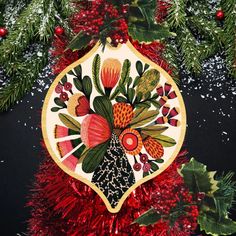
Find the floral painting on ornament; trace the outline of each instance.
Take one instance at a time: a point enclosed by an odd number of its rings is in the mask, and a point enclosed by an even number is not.
[[[67,173],[85,183],[95,190],[103,200],[110,212],[118,212],[128,195],[138,186],[161,173],[171,164],[178,153],[183,143],[186,126],[186,117],[184,103],[178,88],[168,73],[142,55],[128,42],[116,48],[107,46],[105,50],[98,44],[85,56],[65,69],[55,80],[48,91],[43,108],[42,121],[43,134],[47,149],[56,163]]]

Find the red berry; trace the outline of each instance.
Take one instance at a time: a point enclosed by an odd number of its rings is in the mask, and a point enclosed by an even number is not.
[[[67,101],[68,99],[68,94],[66,92],[62,92],[60,95],[60,99],[63,101]]]
[[[63,91],[63,86],[60,84],[58,84],[55,89],[55,92],[59,94]]]
[[[219,9],[221,10],[217,10],[216,13],[216,19],[219,20],[223,20],[224,18],[224,14],[223,10]]]
[[[141,169],[141,164],[140,163],[136,163],[133,165],[133,169],[136,171],[140,171]]]
[[[64,89],[67,91],[70,91],[72,88],[72,84],[70,82],[66,82],[64,85]]]
[[[151,168],[151,165],[149,163],[145,163],[143,166],[143,171],[145,172],[149,172]]]
[[[142,163],[146,163],[148,160],[148,155],[146,154],[142,154],[141,153],[140,160]]]
[[[56,28],[55,26],[55,31],[54,31],[56,35],[59,35],[57,36],[64,34],[64,28],[60,27],[62,26],[57,26]]]
[[[8,30],[6,28],[2,27],[0,27],[0,37],[4,37],[8,34]]]

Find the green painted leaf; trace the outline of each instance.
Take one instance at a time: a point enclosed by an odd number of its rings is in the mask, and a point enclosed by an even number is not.
[[[169,28],[163,25],[159,24],[153,24],[149,27],[151,28],[146,27],[142,22],[136,22],[134,23],[130,23],[128,28],[129,34],[132,38],[139,41],[140,42],[152,42],[155,40],[159,40],[175,36],[175,34],[169,31]]]
[[[128,92],[128,99],[131,104],[133,100],[135,95],[135,90],[133,88],[129,88],[127,92]]]
[[[65,76],[67,75],[63,76],[62,80],[61,78],[61,83],[64,85],[67,81],[67,76]]]
[[[64,108],[65,107],[66,107],[65,101],[64,103],[60,98],[57,97],[55,98],[54,99],[55,104],[59,106]]]
[[[195,193],[200,192],[208,193],[212,193],[217,190],[217,186],[216,188],[217,183],[214,179],[214,176],[215,172],[208,172],[205,165],[197,161],[193,158],[187,163],[181,166],[180,173],[183,176],[185,184],[187,185],[190,191]]]
[[[151,168],[153,171],[157,171],[159,169],[158,165],[153,162],[149,163],[151,164]]]
[[[162,135],[158,135],[154,138],[160,143],[161,143],[163,147],[171,147],[175,145],[176,145],[176,141],[172,138],[168,136]]]
[[[52,112],[56,112],[60,110],[62,108],[58,107],[52,107],[51,110]]]
[[[149,175],[151,173],[147,172],[143,172],[143,178]]]
[[[141,101],[143,96],[141,92],[138,92],[138,93],[135,100],[135,104],[137,104]]]
[[[166,130],[169,128],[164,126],[158,125],[152,125],[154,126],[149,126],[143,127],[141,128],[141,132],[154,138],[158,137],[161,134]]]
[[[143,103],[139,103],[135,105],[135,108],[150,108],[151,106],[150,102],[145,102]]]
[[[79,131],[80,133],[80,127],[81,127],[80,123],[73,118],[69,115],[63,113],[59,113],[59,118],[64,125],[69,128],[75,131]]]
[[[135,108],[134,114],[134,118],[136,118],[137,117],[145,111],[147,111],[147,109],[145,108],[137,108],[136,110]]]
[[[103,95],[104,95],[104,93],[101,86],[99,76],[100,68],[101,60],[99,54],[97,54],[94,58],[92,68],[92,77],[95,87],[100,94]]]
[[[81,31],[81,32],[76,35],[71,41],[68,46],[68,48],[72,50],[72,51],[79,50],[86,47],[92,39],[92,36],[91,35],[87,35],[87,34]]]
[[[162,159],[156,159],[152,161],[159,163],[163,163],[165,161]]]
[[[151,66],[145,63],[144,70],[145,71]]]
[[[82,66],[80,65],[76,66],[74,69],[75,73],[79,80],[80,79],[81,81],[82,77]]]
[[[110,97],[111,100],[115,99],[115,98],[122,90],[121,91],[120,87],[126,85],[128,83],[130,72],[131,63],[127,58],[123,63],[122,67],[121,78],[118,85],[115,89],[115,90]]]
[[[111,129],[113,126],[113,111],[112,104],[108,97],[106,96],[96,96],[93,102],[93,106],[96,113],[104,117],[109,122]]]
[[[118,102],[122,102],[127,103],[127,99],[121,96],[117,96],[115,100]]]
[[[80,91],[84,90],[83,89],[82,82],[78,79],[80,78],[75,77],[74,79],[73,77],[73,82],[76,88]]]
[[[136,69],[139,75],[141,76],[143,72],[143,65],[141,61],[137,61],[136,64]]]
[[[87,152],[85,157],[82,163],[82,170],[86,173],[91,173],[95,171],[95,170],[102,161],[103,161],[105,153],[106,153],[108,145],[110,141],[108,141],[106,142],[101,144],[91,149]]]
[[[82,79],[82,84],[84,92],[84,94],[87,95],[85,96],[89,98],[92,92],[92,82],[90,77],[88,76],[84,76],[83,81]]]
[[[133,118],[130,124],[132,128],[137,128],[146,124],[154,120],[157,116],[159,112],[155,110],[149,110],[151,111],[147,111],[143,112],[136,117]]]
[[[135,220],[134,221],[133,223],[137,223],[141,226],[147,226],[155,223],[159,220],[161,219],[161,215],[159,214],[153,209],[153,208],[149,210],[143,214]]]
[[[134,88],[138,85],[140,78],[140,76],[136,76],[136,77],[133,84],[133,88]]]
[[[207,234],[214,235],[230,235],[234,233],[236,233],[236,222],[228,218],[224,218],[219,221],[218,219],[218,215],[211,212],[204,212],[206,213],[201,213],[198,217],[198,222],[200,226],[200,229],[205,231]]]

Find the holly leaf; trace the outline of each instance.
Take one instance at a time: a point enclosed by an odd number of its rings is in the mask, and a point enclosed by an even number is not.
[[[82,84],[84,92],[84,94],[87,95],[85,96],[89,98],[92,92],[92,82],[90,77],[88,76],[84,76],[83,81],[82,79]]]
[[[156,118],[159,113],[160,112],[155,110],[151,110],[149,111],[145,111],[140,114],[132,119],[131,123],[130,124],[132,128],[137,128],[142,126],[152,121]]]
[[[112,104],[108,97],[106,96],[96,96],[93,102],[93,106],[96,113],[104,117],[109,123],[111,128],[113,127],[113,111]]]
[[[219,222],[218,217],[218,215],[211,212],[203,212],[205,213],[201,213],[198,217],[198,222],[200,226],[200,229],[205,231],[206,233],[214,236],[215,235],[230,235],[234,233],[236,233],[236,222],[226,217],[222,219]]]
[[[91,35],[87,35],[87,34],[81,31],[81,32],[76,35],[71,41],[68,46],[68,49],[71,49],[73,51],[79,50],[86,47],[92,39],[92,36]]]
[[[92,77],[95,87],[100,94],[103,95],[104,95],[104,93],[101,86],[99,78],[99,73],[100,69],[101,59],[99,54],[97,54],[94,58],[92,68]]]
[[[175,145],[176,145],[176,141],[172,138],[168,136],[162,135],[155,135],[155,139],[160,143],[161,143],[163,147],[171,147]]]
[[[156,212],[152,207],[151,209],[146,212],[136,219],[135,219],[133,223],[137,223],[141,226],[146,226],[151,225],[155,223],[159,220],[161,219],[161,215]]]
[[[160,24],[151,24],[150,27],[146,27],[148,26],[142,23],[144,22],[133,22],[131,23],[130,23],[128,28],[129,34],[134,40],[138,40],[140,42],[152,42],[155,40],[162,40],[171,37],[175,36],[175,34],[171,32],[170,32],[168,27]]]
[[[106,142],[101,144],[93,148],[88,150],[84,159],[82,163],[82,170],[86,173],[90,173],[94,172],[96,168],[97,168],[104,158],[104,156],[106,152],[108,145],[110,141],[108,141]]]
[[[80,127],[81,127],[80,123],[70,116],[66,114],[60,113],[59,114],[59,118],[64,125],[70,129],[74,130],[75,131],[79,131],[80,133]]]
[[[190,159],[189,163],[183,164],[180,170],[180,174],[183,176],[185,184],[187,185],[191,193],[192,192],[196,193],[198,192],[211,193],[211,194],[217,190],[217,183],[214,179],[215,172],[208,172],[205,165],[197,161],[193,158]]]

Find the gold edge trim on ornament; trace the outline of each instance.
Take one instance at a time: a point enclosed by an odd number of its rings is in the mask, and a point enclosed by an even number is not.
[[[94,184],[83,177],[67,168],[63,163],[59,161],[59,160],[54,153],[49,142],[46,130],[46,116],[48,104],[52,93],[53,92],[57,82],[61,80],[64,75],[76,66],[82,63],[88,59],[92,54],[97,51],[100,45],[100,41],[84,56],[64,69],[56,78],[53,82],[48,91],[43,105],[42,114],[42,123],[41,121],[42,129],[42,133],[46,147],[47,147],[48,151],[53,159],[60,168],[69,175],[79,180],[84,183],[90,187],[100,196],[107,208],[109,212],[113,213],[117,213],[121,208],[124,202],[131,192],[135,189],[142,184],[155,177],[164,171],[174,160],[178,154],[183,144],[186,130],[186,112],[184,102],[181,94],[177,86],[171,77],[166,71],[146,57],[144,56],[134,48],[134,46],[128,40],[127,45],[136,56],[140,58],[146,63],[150,65],[155,68],[163,74],[167,80],[173,87],[178,96],[181,112],[181,133],[177,144],[173,153],[166,163],[164,163],[160,169],[154,173],[147,176],[143,178],[137,182],[126,191],[119,201],[116,207],[112,208],[109,202],[106,197],[100,189]]]

